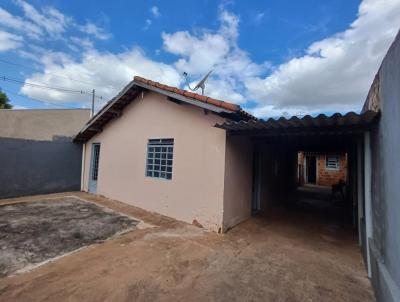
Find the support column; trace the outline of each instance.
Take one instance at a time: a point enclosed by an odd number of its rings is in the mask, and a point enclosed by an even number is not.
[[[362,220],[364,217],[364,210],[363,206],[364,202],[363,179],[363,168],[362,170],[363,162],[363,146],[362,139],[357,140],[357,193],[358,215],[358,236],[359,246],[362,246],[363,242],[362,233]]]
[[[369,240],[373,238],[372,203],[371,180],[372,173],[371,172],[371,155],[370,138],[370,134],[368,131],[364,133],[364,187],[365,209],[366,233],[367,260],[368,276],[371,277],[371,264],[370,253]]]

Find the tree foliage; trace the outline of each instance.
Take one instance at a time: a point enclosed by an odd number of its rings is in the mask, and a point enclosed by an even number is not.
[[[0,109],[10,109],[12,108],[12,104],[11,106],[10,101],[6,94],[0,90]]]

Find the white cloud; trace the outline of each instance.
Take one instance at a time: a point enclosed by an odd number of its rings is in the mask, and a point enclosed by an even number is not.
[[[255,24],[260,24],[263,20],[265,16],[265,12],[261,12],[257,13],[254,17],[254,20],[253,20]]]
[[[156,6],[152,6],[150,10],[150,11],[154,18],[157,18],[161,16],[161,14],[158,7]]]
[[[116,95],[124,86],[132,80],[134,75],[138,75],[160,81],[167,84],[179,86],[181,77],[173,67],[163,63],[150,60],[140,48],[134,48],[130,50],[119,54],[103,53],[93,50],[86,51],[80,61],[75,61],[72,59],[56,53],[45,54],[40,58],[45,67],[43,72],[32,75],[25,81],[39,83],[76,90],[83,90],[87,91],[96,88],[96,94],[104,97],[104,100],[98,102],[99,105]],[[86,103],[90,103],[90,97],[78,94],[77,95],[50,90],[45,90],[25,85],[21,90],[24,94],[34,98],[50,100],[58,102]],[[67,79],[79,79],[82,83]]]
[[[68,24],[70,23],[71,19],[67,17],[60,12],[54,8],[50,7],[46,7],[42,9],[42,12],[40,12],[33,7],[33,6],[26,2],[21,0],[16,0],[16,3],[23,9],[25,17],[30,20],[39,27],[44,29],[49,35],[54,36],[59,36],[64,33]]]
[[[21,36],[16,35],[0,30],[0,52],[18,48],[21,46],[23,39]]]
[[[7,11],[0,7],[0,24],[12,29],[19,31],[22,31],[27,33],[29,37],[37,39],[38,37],[43,35],[43,32],[41,28],[29,21],[25,20],[22,18],[15,16],[14,16]]]
[[[382,59],[400,26],[400,2],[396,0],[364,0],[360,5],[357,19],[351,24],[347,30],[312,44],[308,47],[303,56],[294,58],[276,68],[274,72],[265,78],[256,77],[245,79],[245,84],[251,98],[258,102],[258,108],[254,111],[259,115],[268,114],[268,109],[274,108],[281,110],[300,110],[308,112],[334,110],[332,111],[360,110],[374,76],[378,69]]]
[[[151,25],[152,24],[152,20],[150,19],[146,19],[145,21],[145,25],[143,26],[143,30],[147,30]]]
[[[88,21],[85,25],[77,25],[78,29],[83,32],[87,34],[92,35],[98,39],[102,40],[106,40],[110,39],[112,35],[104,30],[103,28],[99,27],[93,23]]]
[[[76,50],[77,52],[83,48],[88,49],[92,49],[93,47],[93,43],[90,39],[86,38],[82,38],[73,36],[71,37],[70,38],[71,42],[74,43],[74,47],[78,48]],[[72,49],[74,50],[76,49]]]
[[[213,32],[206,30],[197,35],[186,31],[179,31],[171,34],[165,33],[162,34],[164,49],[169,52],[178,56],[178,60],[174,64],[179,73],[188,72],[190,76],[199,80],[202,76],[210,70],[214,70],[207,84],[207,94],[212,96],[240,103],[244,103],[245,99],[243,92],[243,79],[249,77],[256,77],[262,75],[269,67],[268,63],[259,64],[253,63],[248,54],[237,46],[239,18],[235,15],[221,8],[219,16],[220,26],[217,31]]]

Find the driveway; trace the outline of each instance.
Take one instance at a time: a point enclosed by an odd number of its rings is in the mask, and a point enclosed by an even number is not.
[[[76,196],[131,216],[154,226],[128,232],[101,243],[95,244],[25,273],[0,279],[0,301],[7,301],[374,301],[373,292],[363,264],[361,255],[353,231],[338,226],[326,224],[302,214],[278,210],[265,216],[250,219],[223,235],[217,234],[118,202],[77,192]]]

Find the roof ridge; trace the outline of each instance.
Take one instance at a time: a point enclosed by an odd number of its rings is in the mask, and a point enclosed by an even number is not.
[[[243,110],[240,105],[214,98],[208,96],[202,95],[189,91],[157,82],[144,78],[140,76],[134,76],[134,81],[143,83],[152,86],[156,87],[160,89],[176,93],[186,97],[188,97],[204,103],[208,103],[218,107],[221,107],[225,109],[237,112],[242,112],[252,117],[252,115]]]

